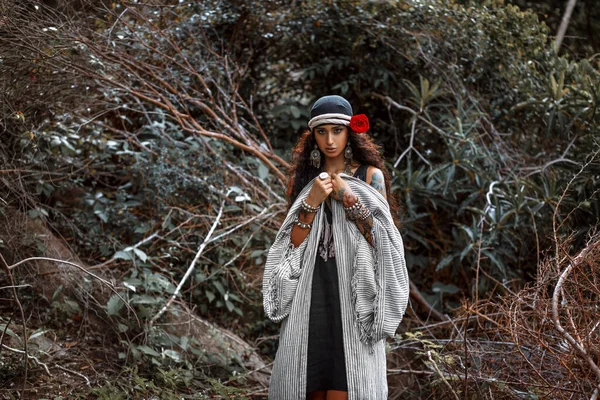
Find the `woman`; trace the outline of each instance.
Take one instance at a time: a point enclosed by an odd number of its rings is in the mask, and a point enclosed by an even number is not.
[[[408,278],[404,261],[402,241],[393,219],[397,206],[390,192],[388,175],[377,147],[365,134],[369,129],[367,116],[354,116],[349,102],[340,96],[325,96],[316,101],[311,110],[310,130],[302,135],[293,151],[293,160],[288,187],[289,211],[267,256],[263,286],[265,312],[272,321],[282,322],[280,338],[269,389],[269,399],[321,399],[380,400],[387,399],[385,337],[393,335],[403,316],[408,300]]]

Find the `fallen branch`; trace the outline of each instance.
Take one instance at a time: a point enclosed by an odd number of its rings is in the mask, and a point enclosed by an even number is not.
[[[53,375],[50,373],[47,365],[39,360],[37,357],[27,354],[25,351],[9,347],[9,346],[2,344],[2,348],[3,348],[9,351],[19,354],[25,354],[28,359],[32,359],[33,360],[44,368],[46,372],[49,376]]]
[[[154,317],[150,320],[149,325],[152,326],[157,319],[167,310],[176,298],[184,284],[191,274],[195,268],[195,266],[203,251],[206,246],[210,241],[211,236],[219,222],[221,218],[224,205],[224,200],[222,200],[220,208],[218,214],[215,220],[203,242],[200,246],[197,252],[195,257],[189,267],[184,276],[178,285],[175,291],[168,301]]]
[[[74,371],[71,370],[61,366],[59,364],[55,364],[55,367],[65,372],[78,376],[82,378],[86,381],[87,386],[91,386],[91,383],[89,379],[84,375],[78,372]]]
[[[74,267],[91,276],[107,286],[116,296],[118,296],[134,315],[139,325],[141,326],[141,323],[134,310],[128,303],[117,291],[112,283],[89,271],[86,268],[75,263],[63,260],[45,257],[31,257],[22,260],[12,265],[6,267],[9,272],[18,266],[30,261],[42,260],[64,264]]]
[[[585,247],[574,259],[561,274],[555,286],[552,301],[552,319],[557,331],[562,334],[572,347],[573,346],[580,356],[587,361],[587,362],[600,381],[600,369],[589,354],[587,352],[585,348],[580,345],[563,327],[559,320],[558,307],[558,302],[559,294],[565,281],[574,267],[578,266],[586,257],[590,252],[600,245],[600,240],[597,240],[596,242]]]
[[[433,368],[440,377],[442,380],[448,387],[453,394],[456,399],[456,400],[460,400],[460,399],[442,372],[438,368],[436,363],[433,359],[431,355],[431,350],[428,350],[427,353],[428,359],[430,360],[432,368]]]
[[[410,295],[420,304],[432,315],[439,321],[449,321],[449,318],[433,308],[421,294],[417,287],[416,287],[412,281],[410,283]]]
[[[26,322],[24,311],[21,303],[18,297],[15,284],[10,267],[1,253],[0,255],[0,259],[6,269],[7,274],[9,278],[12,289],[14,299],[17,304],[20,313],[23,332],[23,339],[24,351],[22,352],[25,356],[25,360],[23,386],[23,393],[27,388],[28,364],[27,360],[29,356],[28,351],[27,331]],[[12,350],[12,349],[2,343],[2,347]],[[3,335],[4,338],[4,332]]]
[[[412,370],[400,369],[388,369],[387,372],[388,375],[395,374],[399,374],[403,373],[421,375],[432,375],[435,373],[431,371]]]
[[[2,345],[4,342],[4,338],[14,315],[14,311],[13,313],[10,317],[8,321],[7,321],[2,333],[0,336],[0,355],[1,353]]]

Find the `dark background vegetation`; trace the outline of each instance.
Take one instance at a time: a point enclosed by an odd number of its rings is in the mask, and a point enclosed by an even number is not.
[[[600,385],[598,312],[600,284],[597,226],[600,209],[599,197],[600,11],[593,0],[578,0],[560,49],[554,41],[567,1],[496,0],[306,1],[3,1],[0,15],[0,204],[1,306],[0,392],[12,398],[145,398],[264,398],[272,359],[276,351],[278,327],[264,317],[260,288],[264,259],[285,213],[284,185],[291,147],[305,128],[311,103],[323,94],[340,94],[371,119],[371,135],[381,144],[393,178],[391,185],[401,204],[401,228],[412,287],[411,304],[395,338],[388,341],[388,378],[391,398],[594,398]]]

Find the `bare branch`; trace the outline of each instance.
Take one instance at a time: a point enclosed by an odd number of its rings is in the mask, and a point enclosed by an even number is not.
[[[586,257],[591,251],[600,246],[600,239],[594,243],[587,246],[577,255],[569,265],[561,274],[554,289],[552,301],[552,318],[556,328],[587,363],[600,381],[600,369],[583,346],[574,339],[572,335],[565,330],[559,320],[558,303],[559,294],[565,281],[575,266],[584,261]]]
[[[167,310],[176,298],[184,284],[194,270],[197,262],[204,249],[209,242],[212,235],[221,218],[222,213],[225,202],[226,201],[222,201],[219,211],[212,225],[203,242],[200,246],[197,252],[195,257],[189,267],[173,294],[167,302],[151,320],[150,319],[149,325],[152,326],[157,319]]]

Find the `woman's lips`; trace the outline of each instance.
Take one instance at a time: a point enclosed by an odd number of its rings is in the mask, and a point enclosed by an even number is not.
[[[333,152],[337,149],[333,148],[326,148],[326,151],[331,152]]]

